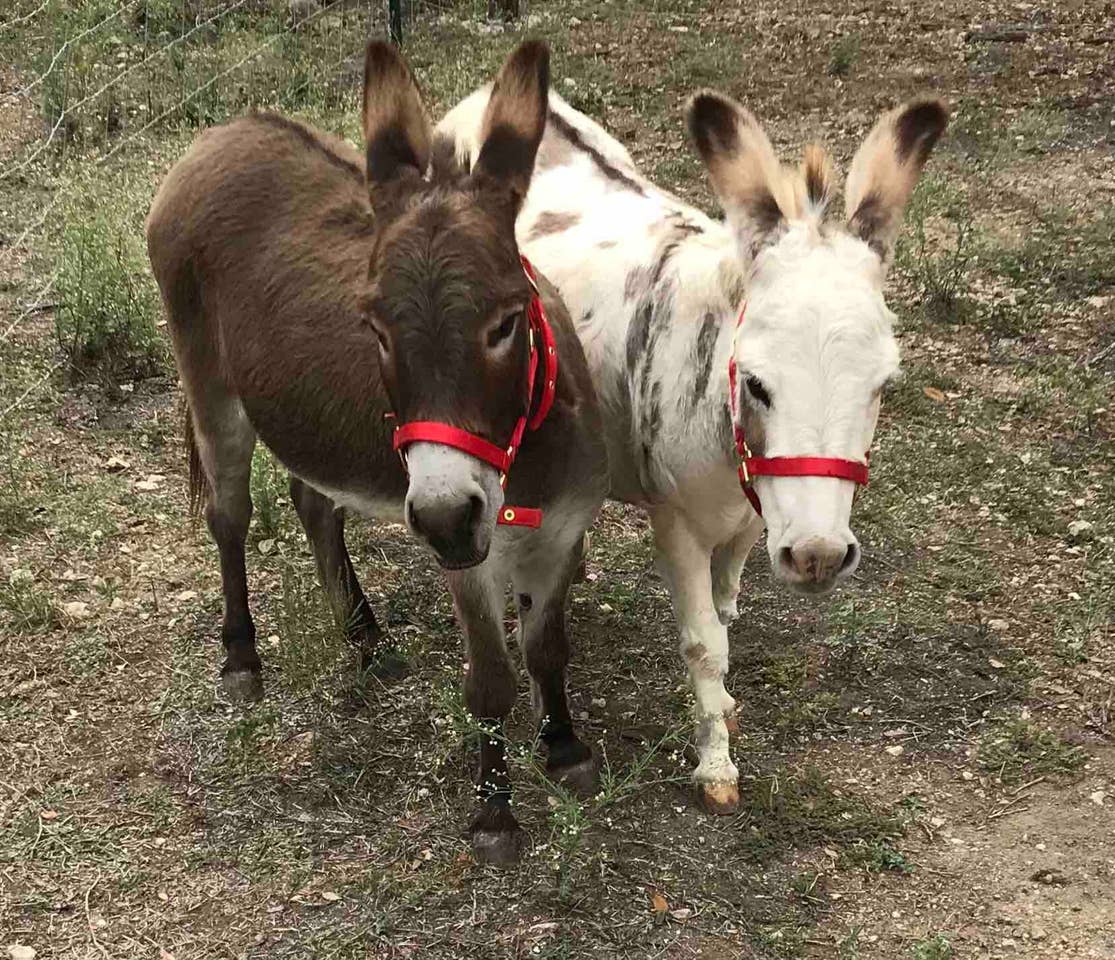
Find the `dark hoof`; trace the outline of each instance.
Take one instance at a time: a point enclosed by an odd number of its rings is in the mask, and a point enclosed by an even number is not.
[[[258,671],[244,670],[230,670],[221,674],[221,686],[224,693],[227,698],[234,701],[257,701],[263,698],[263,686],[261,677]]]
[[[596,793],[599,785],[599,766],[595,757],[590,752],[589,756],[577,762],[560,766],[548,763],[546,769],[547,776],[555,783],[561,786],[580,799],[588,799]]]
[[[385,682],[397,680],[407,676],[410,671],[409,663],[399,650],[393,647],[384,647],[374,651],[361,651],[359,659],[359,668],[362,675],[369,678]]]
[[[480,810],[470,826],[469,831],[473,854],[478,863],[500,866],[512,866],[518,863],[526,844],[526,836],[511,812],[508,804],[488,801]]]

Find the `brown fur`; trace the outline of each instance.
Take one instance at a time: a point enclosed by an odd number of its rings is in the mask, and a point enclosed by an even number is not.
[[[368,50],[364,106],[366,157],[341,140],[281,117],[257,114],[205,132],[165,178],[147,220],[148,250],[162,295],[185,394],[191,504],[201,506],[220,551],[226,610],[222,634],[228,654],[222,674],[232,687],[259,693],[259,663],[248,605],[244,544],[250,519],[249,467],[257,435],[293,474],[292,497],[314,549],[321,579],[354,641],[366,652],[385,641],[353,572],[330,491],[370,503],[402,503],[408,482],[390,442],[395,422],[430,419],[462,427],[502,446],[527,404],[528,327],[521,315],[533,294],[520,264],[513,226],[545,120],[548,53],[536,43],[521,46],[501,72],[485,164],[470,176],[449,166],[426,179],[431,133],[410,73],[395,50],[375,43]],[[582,349],[564,306],[552,286],[539,277],[539,289],[556,341],[560,371],[553,408],[541,428],[526,435],[508,482],[507,501],[549,509],[562,500],[569,528],[530,532],[525,540],[558,575],[570,561],[560,536],[579,536],[606,492],[607,466],[598,407]],[[451,578],[472,665],[469,701],[486,720],[500,721],[514,700],[515,679],[503,647],[501,619],[483,605],[475,567]],[[492,830],[518,830],[508,810],[502,741],[491,740],[482,752],[483,777],[498,781],[480,820],[490,845]],[[547,712],[564,716],[564,654],[541,658]],[[490,331],[517,314],[510,350],[489,349]],[[559,756],[574,757],[580,744],[569,727],[555,734]],[[528,628],[527,643],[558,643],[551,623]],[[558,577],[548,602],[562,612],[569,582]]]

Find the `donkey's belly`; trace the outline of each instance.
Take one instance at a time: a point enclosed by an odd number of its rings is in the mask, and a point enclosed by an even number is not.
[[[385,495],[371,494],[363,492],[330,489],[307,479],[307,483],[323,495],[331,499],[338,508],[343,508],[369,518],[400,524],[404,524],[404,498],[395,498]]]

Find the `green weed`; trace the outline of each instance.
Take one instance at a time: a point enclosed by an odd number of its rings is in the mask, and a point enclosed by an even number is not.
[[[833,44],[827,70],[830,76],[843,77],[848,76],[854,63],[859,56],[861,43],[858,34],[850,34],[840,38]]]
[[[7,584],[0,584],[0,608],[5,609],[11,615],[16,630],[34,632],[54,629],[60,622],[59,610],[54,598],[50,592],[37,585],[31,571],[24,569],[16,569],[10,574]]]
[[[124,380],[139,379],[161,372],[167,357],[166,345],[154,326],[158,308],[153,286],[146,276],[133,238],[99,214],[66,225],[57,262],[58,276],[56,287],[59,303],[55,319],[56,337],[73,373],[80,377],[95,376],[113,387]]]
[[[1087,754],[1080,748],[1066,743],[1053,731],[1040,728],[1026,721],[1015,719],[989,735],[980,746],[978,756],[980,766],[1004,783],[1014,783],[1042,776],[1068,775],[1077,772],[1086,762]]]
[[[954,951],[950,943],[943,934],[938,934],[914,945],[911,949],[912,960],[950,960],[954,955]]]
[[[906,225],[896,250],[896,262],[919,288],[924,315],[929,321],[955,323],[968,319],[974,311],[966,293],[975,252],[975,224],[966,196],[942,179],[927,177],[922,180],[914,194],[906,214]]]

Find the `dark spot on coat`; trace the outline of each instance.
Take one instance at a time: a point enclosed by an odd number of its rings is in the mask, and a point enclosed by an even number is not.
[[[633,378],[640,359],[646,351],[649,340],[651,324],[654,311],[654,303],[648,301],[639,308],[633,317],[627,333],[626,344],[626,360],[629,376]]]
[[[571,144],[577,149],[587,154],[594,162],[606,178],[641,196],[645,196],[645,191],[642,185],[630,175],[615,166],[596,148],[586,142],[580,132],[556,111],[550,111],[549,119],[555,129]]]
[[[526,243],[541,237],[562,232],[571,228],[580,222],[581,215],[574,212],[556,212],[546,211],[539,215],[527,236]]]
[[[882,239],[890,219],[879,194],[871,191],[863,199],[853,214],[849,222],[850,231],[869,245],[880,257],[885,259],[887,251]]]
[[[696,340],[694,362],[695,371],[694,384],[690,406],[695,407],[703,398],[710,380],[715,351],[721,327],[720,318],[715,314],[710,312],[705,314]]]

